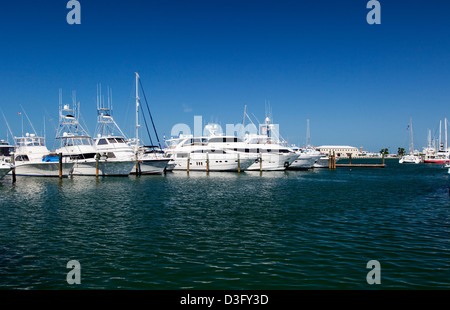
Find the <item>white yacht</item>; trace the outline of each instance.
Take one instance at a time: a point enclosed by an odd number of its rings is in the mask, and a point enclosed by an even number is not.
[[[60,168],[59,155],[56,153],[51,153],[47,148],[45,144],[45,138],[37,136],[33,134],[26,133],[25,137],[15,137],[15,149],[13,154],[14,158],[15,174],[21,176],[31,176],[58,177],[60,174]],[[62,162],[62,177],[66,177],[69,176],[73,169],[74,163],[63,157]]]
[[[96,147],[92,138],[87,133],[79,122],[79,113],[77,117],[77,110],[75,104],[72,110],[69,105],[62,106],[60,97],[60,123],[57,135],[56,140],[60,142],[60,146],[55,153],[62,153],[64,158],[67,157],[74,163],[73,175],[98,176],[128,176],[134,164],[130,159],[117,158],[114,152],[108,152],[105,147],[103,152]],[[97,139],[96,144],[106,142],[109,148],[112,144],[104,139]],[[121,144],[114,139],[114,144]]]
[[[247,134],[243,140],[234,136],[224,136],[218,135],[215,126],[211,125],[207,125],[205,129],[209,131],[208,144],[209,145],[226,150],[231,150],[240,153],[241,158],[254,158],[256,154],[256,161],[249,167],[245,170],[252,171],[279,171],[284,170],[292,164],[299,156],[290,148],[281,144],[271,137],[272,126],[270,119],[266,118],[264,124],[260,125],[260,131],[263,134]]]
[[[214,146],[214,143],[209,143],[210,139],[207,137],[199,137],[195,138],[191,135],[185,136],[182,135],[178,138],[167,140],[168,147],[165,151],[168,157],[172,159],[171,164],[173,164],[173,170],[212,171],[243,171],[248,169],[254,163],[257,158],[257,154],[248,154],[243,157],[241,152]]]
[[[319,159],[323,157],[323,154],[322,154],[318,151],[308,148],[304,148],[304,149],[297,147],[292,147],[292,150],[300,156],[287,168],[292,170],[301,169],[309,169],[313,168],[316,163]]]

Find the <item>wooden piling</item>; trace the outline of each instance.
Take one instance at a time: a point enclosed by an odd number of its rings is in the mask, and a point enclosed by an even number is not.
[[[238,169],[238,173],[240,173],[240,155],[238,152],[237,157]]]
[[[63,171],[62,167],[63,169],[62,157],[62,153],[60,153],[58,154],[59,158],[59,178],[61,179],[63,176]]]
[[[187,156],[187,173],[189,173],[190,165],[190,153],[188,153]]]
[[[260,172],[262,172],[262,160],[263,162],[262,157],[262,151],[260,154]]]
[[[137,177],[139,174],[139,165],[138,156],[138,152],[136,152],[136,160],[135,171]]]
[[[15,183],[16,181],[15,165],[15,155],[13,152],[11,155],[11,164],[15,167],[12,170],[12,183]]]
[[[100,155],[98,152],[96,155],[96,177],[98,177],[99,173],[99,161]]]

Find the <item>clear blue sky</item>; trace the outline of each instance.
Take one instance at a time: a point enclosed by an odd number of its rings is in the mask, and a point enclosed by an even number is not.
[[[15,135],[21,135],[20,117],[17,113],[22,105],[39,133],[43,132],[45,116],[48,145],[52,148],[58,114],[58,91],[62,88],[64,102],[70,103],[73,89],[81,103],[81,111],[90,133],[94,133],[96,118],[96,89],[98,83],[111,87],[116,121],[128,135],[134,131],[134,71],[140,73],[159,134],[168,136],[173,125],[183,123],[193,126],[194,115],[202,115],[205,122],[214,121],[223,124],[241,122],[245,104],[249,113],[263,121],[265,114],[265,101],[270,101],[274,122],[280,124],[281,135],[291,143],[305,145],[306,119],[310,119],[311,140],[314,145],[333,144],[351,145],[374,151],[386,147],[395,152],[399,146],[408,148],[409,135],[406,129],[409,119],[413,118],[415,146],[426,146],[428,128],[438,135],[439,120],[449,117],[450,91],[450,3],[446,1],[419,1],[381,0],[381,25],[369,25],[366,21],[366,0],[325,1],[321,0],[273,1],[198,0],[117,1],[81,0],[81,25],[67,25],[67,1],[21,1],[2,2],[0,9],[0,105]],[[7,130],[1,117],[0,138],[5,139]]]

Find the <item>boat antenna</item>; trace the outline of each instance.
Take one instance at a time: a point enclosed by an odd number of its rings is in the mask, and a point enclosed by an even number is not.
[[[8,123],[6,118],[3,112],[3,110],[0,110],[3,116],[5,122],[9,131],[9,134],[10,132],[12,138],[14,138],[14,136],[10,128],[9,123]],[[8,142],[9,144],[9,141]]]
[[[20,106],[26,117],[35,135],[37,135],[37,133],[32,124],[27,114],[22,105],[20,105]],[[22,130],[23,131],[23,127]],[[23,132],[22,133],[23,136]]]

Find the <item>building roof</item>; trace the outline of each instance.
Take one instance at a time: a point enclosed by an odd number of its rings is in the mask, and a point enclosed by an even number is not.
[[[325,145],[317,147],[320,149],[324,148],[322,149],[350,149],[348,148],[353,149],[359,149],[356,147],[351,146],[335,145]]]

